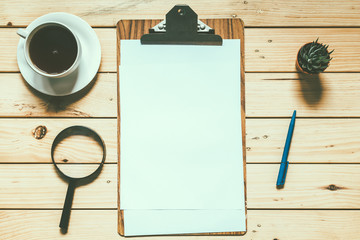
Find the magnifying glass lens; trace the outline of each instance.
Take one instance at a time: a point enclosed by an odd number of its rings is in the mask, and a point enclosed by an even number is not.
[[[53,156],[55,163],[61,172],[65,175],[72,178],[83,178],[95,172],[102,160],[104,154],[101,146],[91,133],[83,133],[85,134],[71,135],[67,136],[59,142],[54,150]]]

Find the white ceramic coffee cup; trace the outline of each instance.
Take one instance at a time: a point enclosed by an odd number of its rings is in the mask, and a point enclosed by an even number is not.
[[[70,74],[76,70],[79,64],[79,60],[81,55],[81,46],[77,36],[76,35],[70,28],[63,24],[58,22],[50,21],[52,22],[45,22],[34,28],[33,30],[29,31],[27,29],[23,29],[23,28],[18,29],[17,34],[22,37],[25,41],[24,46],[24,50],[25,58],[28,64],[34,71],[43,76],[51,78],[59,78],[64,77]],[[30,43],[34,35],[41,29],[48,26],[55,26],[53,25],[62,27],[68,30],[74,37],[76,41],[77,47],[77,53],[76,58],[72,65],[66,70],[64,72],[52,74],[48,73],[36,66],[32,61],[30,57],[30,54],[29,49]]]

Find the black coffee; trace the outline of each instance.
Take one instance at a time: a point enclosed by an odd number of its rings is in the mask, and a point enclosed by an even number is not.
[[[74,62],[76,58],[78,49],[76,40],[74,36],[70,31],[65,28],[58,26],[51,25],[42,28],[36,32],[30,42],[29,49],[30,57],[32,62],[40,69],[49,74],[56,74],[61,73],[65,71],[71,67]]]

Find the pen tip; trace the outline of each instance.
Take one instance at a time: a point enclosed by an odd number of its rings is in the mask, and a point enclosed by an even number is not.
[[[293,115],[294,116],[296,116],[296,110],[294,110]]]

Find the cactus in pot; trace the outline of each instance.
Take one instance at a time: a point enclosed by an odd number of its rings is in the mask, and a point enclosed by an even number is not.
[[[328,49],[329,45],[318,43],[318,38],[317,40],[306,44],[302,46],[298,52],[297,56],[296,67],[302,72],[310,74],[317,74],[322,72],[329,66],[329,62],[332,60],[331,55],[334,50],[329,52]]]

